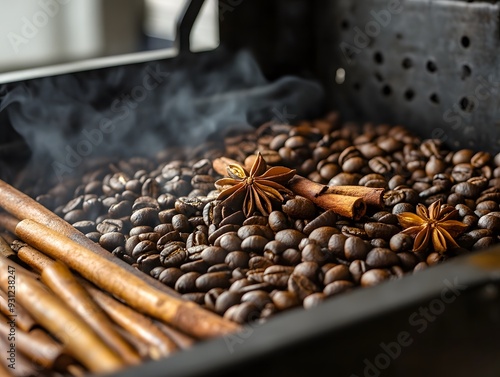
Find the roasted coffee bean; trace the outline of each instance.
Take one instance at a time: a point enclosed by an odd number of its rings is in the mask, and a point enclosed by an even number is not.
[[[176,282],[175,285],[175,290],[181,293],[195,292],[197,290],[196,283],[197,278],[201,275],[197,272],[187,272],[179,277]]]
[[[414,242],[412,237],[404,233],[397,233],[391,237],[389,245],[391,250],[397,253],[411,250]]]
[[[254,256],[249,259],[248,265],[250,269],[264,269],[272,265],[272,262],[268,259],[264,257],[260,256]]]
[[[314,243],[310,243],[303,248],[301,252],[301,260],[304,262],[308,261],[311,262],[315,262],[319,264],[323,264],[329,259],[330,255],[326,248],[322,248],[319,244]]]
[[[275,240],[280,242],[287,246],[289,248],[297,248],[300,242],[305,236],[303,233],[297,230],[291,229],[287,229],[279,231],[275,235]]]
[[[280,261],[281,264],[281,262],[286,265],[291,265],[291,266],[295,265],[301,261],[301,253],[299,250],[292,248],[288,248],[282,253]]]
[[[382,211],[378,212],[373,215],[373,219],[380,223],[388,224],[392,224],[393,225],[398,224],[398,219],[396,218],[398,217],[393,214],[386,211]]]
[[[404,252],[399,252],[397,255],[399,259],[400,265],[406,270],[411,270],[416,266],[419,261],[417,257],[414,252],[408,251],[402,251]]]
[[[196,304],[201,305],[204,303],[204,298],[205,294],[200,292],[189,292],[191,293],[186,293],[181,296],[184,300],[190,301],[196,303]]]
[[[136,211],[130,216],[130,220],[133,226],[149,226],[153,227],[159,224],[158,210],[152,208],[146,207]]]
[[[277,309],[282,311],[300,305],[300,300],[294,292],[288,291],[274,291],[271,295],[272,300]]]
[[[241,251],[233,251],[228,253],[225,259],[225,263],[226,263],[232,268],[247,268],[250,257],[249,257],[248,253]]]
[[[342,234],[333,234],[330,238],[328,242],[328,249],[331,254],[336,257],[342,259],[346,258],[344,248],[345,243],[348,237]]]
[[[328,270],[324,275],[323,282],[324,285],[328,285],[332,282],[339,280],[350,280],[350,276],[349,267],[348,267],[344,265],[336,265]]]
[[[471,178],[473,174],[473,168],[471,164],[467,163],[459,163],[461,164],[456,164],[453,168],[451,174],[455,182],[464,182]]]
[[[242,225],[246,218],[245,217],[243,213],[243,211],[238,211],[234,213],[221,220],[219,226],[223,226],[227,224],[229,224]]]
[[[116,248],[119,247],[124,247],[125,245],[125,237],[122,233],[118,232],[110,232],[102,235],[99,240],[99,244],[103,247],[109,251],[111,251]]]
[[[323,292],[328,297],[348,291],[354,287],[354,285],[351,281],[343,280],[337,280],[330,283],[324,287]]]
[[[274,234],[268,227],[261,225],[243,225],[238,229],[237,234],[239,238],[243,240],[251,236],[261,236],[267,238],[268,240],[274,238]]]
[[[96,229],[96,223],[93,221],[84,220],[72,224],[73,226],[81,232],[85,234],[86,233],[94,232]]]
[[[369,245],[365,241],[360,238],[355,236],[352,236],[347,238],[345,242],[344,249],[345,258],[352,261],[358,259],[365,259],[370,249]]]
[[[319,268],[319,264],[315,262],[305,261],[307,262],[302,262],[296,265],[294,268],[293,274],[298,275],[304,276],[306,277],[313,282],[317,282],[318,280],[318,275],[320,270]]]
[[[368,237],[373,238],[382,238],[388,240],[394,235],[400,231],[400,230],[397,226],[393,225],[375,222],[364,223],[364,229]]]
[[[156,244],[161,237],[160,234],[159,234],[155,232],[146,231],[141,233],[137,235],[141,241],[147,240],[152,242]]]
[[[367,270],[365,261],[360,260],[354,260],[349,266],[349,271],[353,281],[357,284],[359,284],[361,277],[366,271]]]
[[[213,288],[229,288],[230,284],[229,280],[231,276],[231,273],[227,271],[222,271],[220,272],[216,272],[206,273],[200,276],[196,280],[196,287],[198,291],[206,292]]]
[[[475,198],[480,195],[481,190],[479,187],[469,182],[461,182],[454,186],[454,191],[459,194],[467,198]]]
[[[366,271],[361,277],[361,281],[360,279],[361,286],[366,287],[374,286],[377,285],[386,280],[390,277],[390,273],[387,270],[383,269],[373,269]]]
[[[273,285],[279,288],[287,288],[288,280],[293,271],[293,267],[278,265],[267,267],[264,271],[263,281]]]
[[[229,290],[222,293],[217,297],[215,305],[215,312],[222,315],[231,307],[240,303],[240,301],[242,294],[236,291]]]
[[[242,242],[235,232],[230,232],[220,236],[220,237],[215,240],[214,244],[215,246],[219,246],[223,248],[229,252],[234,251],[241,250],[241,244]]]
[[[392,212],[393,215],[397,215],[402,213],[405,212],[410,212],[414,213],[415,211],[415,206],[409,203],[398,203],[393,207]],[[396,216],[396,222],[394,223],[397,223],[397,218]]]
[[[160,256],[157,252],[153,254],[148,254],[150,255],[144,254],[142,255],[137,259],[137,263],[140,270],[148,275],[154,268],[162,266],[161,265]]]
[[[495,245],[495,239],[492,237],[484,237],[477,241],[476,241],[472,247],[473,250],[479,250],[491,247],[494,243]]]
[[[162,263],[164,267],[170,267],[179,266],[186,261],[188,256],[187,251],[184,247],[174,243],[171,243],[164,248],[160,253]],[[147,242],[146,240],[142,242]]]
[[[312,220],[304,227],[303,232],[304,234],[308,235],[314,230],[321,227],[326,226],[333,226],[335,223],[337,219],[337,215],[332,211],[331,210],[327,210]]]
[[[379,156],[377,156],[372,158],[368,161],[368,165],[373,172],[380,174],[387,174],[391,172],[392,171],[392,167],[388,160],[386,158]]]
[[[191,226],[188,219],[186,215],[182,214],[177,214],[172,217],[172,224],[175,230],[177,230],[180,232],[190,232],[191,230]]]
[[[264,246],[263,250],[265,251],[269,251],[274,254],[276,255],[280,255],[281,254],[288,248],[286,244],[282,242],[277,240],[272,240],[274,241],[270,241]]]
[[[270,297],[268,292],[261,290],[254,290],[256,291],[251,291],[246,293],[242,295],[241,300],[242,304],[244,302],[250,302],[254,304],[259,310],[262,310],[267,304],[272,303],[272,301]]]
[[[134,246],[131,255],[132,257],[137,259],[139,256],[147,252],[156,251],[154,252],[158,251],[155,243],[147,240],[145,241],[141,241],[137,243],[135,247]],[[127,250],[130,248],[128,247],[125,249]]]
[[[260,314],[260,311],[256,305],[251,302],[246,302],[230,307],[224,314],[224,318],[232,321],[241,324],[253,321],[259,318]]]
[[[210,232],[210,227],[209,230],[209,234],[208,241],[210,244],[214,244],[216,240],[217,239],[221,236],[228,233],[233,232],[237,232],[240,226],[231,224],[227,224],[217,229],[211,233]]]
[[[341,233],[337,229],[331,226],[323,226],[313,230],[309,235],[309,240],[312,240],[316,242],[320,247],[324,248],[328,247],[328,244],[330,239],[332,235]]]
[[[302,275],[292,274],[288,280],[288,290],[295,293],[298,298],[302,301],[307,296],[318,291],[318,287],[311,280],[306,277]]]
[[[201,256],[202,260],[203,260],[210,265],[214,265],[219,264],[224,262],[228,253],[228,251],[221,247],[213,246],[208,246],[201,252]]]
[[[202,260],[194,260],[196,261],[187,262],[183,263],[180,267],[180,269],[184,272],[197,272],[201,274],[202,274],[208,271],[208,269],[209,265],[205,262]]]
[[[351,226],[342,226],[341,230],[342,234],[349,237],[354,236],[363,238],[367,238],[367,235],[364,229],[361,229],[357,227]]]
[[[487,164],[491,159],[491,155],[487,152],[486,152],[481,151],[476,153],[476,154],[472,156],[470,162],[472,166],[476,168],[480,168]]]
[[[399,259],[395,253],[389,249],[385,248],[373,248],[366,256],[366,264],[372,268],[376,268],[389,267],[399,263]]]
[[[250,252],[258,252],[263,249],[268,242],[268,239],[262,236],[257,235],[253,235],[246,238],[241,242],[241,248],[243,251]]]
[[[500,217],[488,214],[484,216],[483,216],[479,219],[477,224],[479,228],[487,229],[493,232],[498,234],[500,231]]]
[[[267,225],[268,223],[268,219],[267,217],[258,215],[248,217],[243,223],[243,226],[248,225]]]
[[[316,292],[306,297],[303,301],[303,305],[305,309],[309,309],[318,305],[324,301],[326,297],[326,295],[322,292]]]
[[[300,196],[296,196],[295,198],[287,201],[282,207],[283,212],[290,217],[296,219],[311,219],[315,217],[317,213],[316,207],[312,201],[308,199],[304,198]]]
[[[101,233],[97,232],[90,232],[85,234],[85,236],[91,240],[96,243],[98,243],[101,236]]]
[[[86,215],[84,211],[80,209],[76,209],[71,211],[70,211],[64,215],[64,220],[69,223],[73,223],[82,221],[86,219]]]
[[[204,299],[204,304],[206,308],[210,310],[215,311],[215,307],[217,298],[225,291],[223,288],[212,288],[205,294]]]

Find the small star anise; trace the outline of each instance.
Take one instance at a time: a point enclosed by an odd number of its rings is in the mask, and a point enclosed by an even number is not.
[[[295,170],[280,166],[272,167],[267,170],[267,165],[263,157],[258,152],[257,157],[249,171],[242,166],[237,164],[232,164],[228,165],[227,170],[228,177],[220,179],[215,182],[215,186],[221,191],[217,199],[223,200],[222,205],[227,205],[234,209],[243,208],[243,212],[246,217],[251,216],[256,209],[260,211],[262,215],[267,216],[272,210],[272,202],[277,201],[282,202],[284,199],[281,192],[291,195],[293,193],[282,185],[289,181],[295,174]]]
[[[452,207],[441,207],[441,199],[430,205],[428,209],[422,204],[418,204],[416,214],[409,212],[404,212],[397,215],[400,224],[405,229],[403,233],[415,236],[413,251],[418,252],[425,250],[431,241],[435,252],[443,253],[449,248],[458,248],[459,246],[454,239],[466,229],[467,225],[451,218],[456,216],[458,211]]]

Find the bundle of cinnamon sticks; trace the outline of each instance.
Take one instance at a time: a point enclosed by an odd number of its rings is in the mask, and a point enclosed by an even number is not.
[[[40,370],[49,369],[59,370],[71,375],[80,375],[87,371],[98,373],[115,371],[128,365],[138,364],[141,360],[162,358],[179,349],[188,348],[195,340],[219,336],[238,331],[239,326],[208,311],[193,303],[181,300],[175,292],[120,260],[88,239],[69,224],[29,197],[0,180],[0,205],[6,213],[0,213],[0,230],[9,243],[0,235],[0,335],[4,341],[11,332],[13,349],[16,372],[4,357],[2,369],[14,375],[38,375]],[[8,320],[15,320],[15,330],[12,335]]]

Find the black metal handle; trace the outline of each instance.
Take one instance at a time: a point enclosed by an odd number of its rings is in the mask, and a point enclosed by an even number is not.
[[[204,3],[204,0],[188,0],[183,8],[179,18],[178,17],[175,41],[176,48],[178,48],[180,53],[190,51],[190,37],[193,26]]]

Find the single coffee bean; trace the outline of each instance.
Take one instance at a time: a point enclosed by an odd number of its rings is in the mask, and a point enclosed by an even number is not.
[[[334,256],[338,258],[344,259],[346,258],[344,250],[344,246],[346,241],[348,237],[342,234],[333,234],[330,238],[328,242],[328,249],[330,253]]]
[[[303,232],[304,234],[309,235],[314,230],[324,226],[333,226],[335,223],[337,219],[337,215],[332,211],[331,210],[327,210],[315,218],[313,219],[304,227]]]
[[[281,260],[283,264],[293,266],[297,264],[301,261],[302,256],[300,251],[296,249],[292,248],[287,248],[281,255]]]
[[[249,268],[252,269],[264,269],[272,265],[272,262],[268,259],[264,257],[260,256],[253,256],[255,257],[251,257],[248,263]]]
[[[288,280],[293,271],[293,267],[278,265],[267,267],[264,271],[263,281],[273,285],[279,288],[286,288],[288,284]]]
[[[313,202],[308,199],[304,198],[300,196],[296,196],[295,198],[287,201],[282,207],[283,212],[287,215],[292,218],[299,219],[311,219],[315,217],[317,213],[317,209]]]
[[[222,293],[217,297],[215,305],[215,312],[222,315],[231,307],[240,303],[240,301],[242,294],[236,291],[229,290]]]
[[[84,220],[83,221],[79,221],[72,224],[73,226],[74,227],[84,234],[96,231],[96,224],[94,221]]]
[[[366,257],[366,264],[372,268],[376,268],[389,267],[399,263],[399,259],[395,253],[389,249],[385,248],[374,248],[368,253]]]
[[[309,235],[309,239],[315,241],[321,248],[325,248],[328,247],[328,242],[332,235],[341,233],[339,231],[339,230],[331,226],[323,226],[313,230]]]
[[[343,280],[337,280],[332,282],[325,286],[324,290],[323,288],[323,293],[328,297],[332,296],[351,290],[354,286],[354,285],[351,281]]]
[[[397,253],[411,250],[414,242],[412,237],[404,233],[397,233],[391,237],[389,245],[391,250]]]
[[[300,305],[299,299],[295,293],[290,291],[275,291],[271,296],[273,302],[277,309],[282,311]]]
[[[258,252],[262,250],[268,242],[268,239],[262,236],[258,235],[254,235],[246,238],[241,242],[241,250],[248,252]]]
[[[319,268],[319,264],[315,262],[307,261],[306,262],[302,262],[296,265],[294,268],[293,274],[297,275],[301,275],[306,277],[313,282],[317,282],[318,280],[318,274],[320,270]]]
[[[330,258],[330,254],[326,248],[321,248],[319,244],[313,243],[309,243],[311,244],[306,245],[301,252],[301,259],[303,262],[307,261],[311,262],[315,262],[319,264],[323,264]]]
[[[365,259],[370,249],[368,244],[363,240],[360,237],[352,236],[346,239],[344,248],[345,258],[348,260],[353,261],[357,259]]]
[[[224,261],[232,268],[246,268],[248,267],[248,263],[250,258],[248,253],[241,251],[233,251],[228,253]]]
[[[400,231],[398,227],[394,225],[375,222],[369,222],[364,224],[364,229],[369,238],[382,238],[388,240],[394,235]]]
[[[280,231],[275,234],[275,240],[279,241],[284,244],[289,248],[298,248],[298,246],[300,242],[305,236],[303,233],[297,230],[291,229],[286,229]]]
[[[269,295],[269,293],[263,290],[254,290],[256,291],[251,291],[246,293],[242,295],[241,300],[242,304],[244,302],[250,302],[254,304],[259,310],[262,310],[268,303],[272,303],[272,301]]]
[[[243,302],[243,303],[230,307],[224,314],[224,318],[240,324],[245,324],[243,323],[251,322],[259,318],[260,314],[260,311],[256,305],[251,302]]]
[[[180,267],[181,270],[186,273],[187,272],[197,272],[201,274],[204,274],[208,269],[209,265],[205,262],[202,260],[195,260],[197,261],[187,262],[183,263]]]
[[[309,309],[318,305],[325,300],[326,296],[323,292],[315,292],[317,293],[313,293],[305,298],[304,297],[303,305],[305,309]]]
[[[229,280],[232,275],[228,272],[223,271],[221,272],[216,272],[206,273],[200,276],[196,280],[196,289],[199,291],[206,292],[213,288],[229,288],[230,284]]]
[[[323,284],[326,285],[330,284],[332,282],[339,280],[350,280],[350,276],[349,267],[348,267],[344,265],[336,265],[328,270],[325,274],[323,280]]]
[[[99,240],[100,245],[109,251],[111,251],[116,248],[121,246],[122,247],[126,246],[125,245],[125,238],[123,234],[119,232],[110,232],[102,235]]]
[[[288,280],[288,290],[295,293],[298,298],[302,301],[306,297],[311,294],[318,291],[318,287],[311,280],[306,277],[302,275],[292,274]]]
[[[498,234],[500,231],[500,217],[488,214],[484,216],[483,216],[478,220],[478,224],[477,224],[479,228],[487,229],[493,232]]]
[[[373,270],[366,271],[362,276],[360,282],[362,287],[368,287],[377,285],[386,280],[390,277],[390,273],[387,270],[383,269],[371,269]]]
[[[197,289],[196,284],[196,280],[200,275],[199,273],[195,272],[189,272],[184,274],[178,278],[175,284],[175,290],[181,293],[195,292]]]

